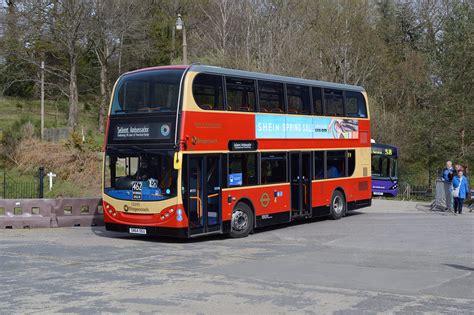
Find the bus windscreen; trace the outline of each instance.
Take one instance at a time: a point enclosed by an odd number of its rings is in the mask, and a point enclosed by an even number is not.
[[[397,170],[398,162],[395,157],[380,155],[372,155],[372,178],[377,179],[386,179],[397,180]]]
[[[126,74],[121,78],[117,86],[111,110],[111,115],[131,113],[162,112],[175,112],[177,107],[180,83],[184,70],[179,69],[155,70],[142,71],[134,73]]]
[[[104,192],[111,197],[122,200],[130,200],[157,201],[167,199],[176,196],[177,192],[177,172],[173,166],[173,158],[172,153],[148,154],[107,154],[105,164],[105,171]]]

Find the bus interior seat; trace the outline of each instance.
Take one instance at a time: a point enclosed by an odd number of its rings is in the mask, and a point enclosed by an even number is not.
[[[209,104],[205,104],[201,105],[201,108],[208,110],[212,110],[213,108],[213,106]]]

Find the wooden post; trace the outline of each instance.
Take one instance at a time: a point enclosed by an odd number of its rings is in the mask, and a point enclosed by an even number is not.
[[[44,61],[41,61],[41,132],[41,141],[44,141]]]

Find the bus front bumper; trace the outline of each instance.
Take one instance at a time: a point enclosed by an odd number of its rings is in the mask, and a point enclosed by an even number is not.
[[[122,232],[137,235],[150,235],[163,236],[183,238],[188,238],[188,228],[175,228],[165,227],[145,226],[141,226],[129,225],[110,223],[106,222],[105,225],[106,230],[109,231]]]

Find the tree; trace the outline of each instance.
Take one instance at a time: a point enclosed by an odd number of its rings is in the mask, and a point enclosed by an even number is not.
[[[67,0],[57,1],[52,2],[53,8],[51,12],[53,23],[49,25],[52,32],[52,37],[57,43],[63,47],[67,54],[69,70],[69,104],[68,127],[75,128],[78,120],[78,100],[79,96],[78,87],[78,76],[77,67],[79,59],[88,49],[86,45],[88,36],[90,33],[90,29],[86,27],[88,22],[90,21],[92,4],[89,0]]]
[[[94,12],[90,26],[89,39],[92,44],[93,49],[100,67],[100,98],[98,126],[100,132],[104,132],[104,123],[106,114],[106,110],[111,92],[109,74],[109,69],[112,58],[117,55],[118,51],[123,47],[123,38],[127,35],[140,31],[137,22],[141,20],[138,15],[139,7],[131,2],[127,1],[99,0],[94,0]]]
[[[446,136],[443,140],[448,143],[452,158],[468,166],[474,164],[474,92],[472,88],[474,84],[474,6],[472,2],[456,2],[446,19],[437,57],[439,64],[438,74],[440,82],[440,101],[444,103],[441,113],[443,129]]]

